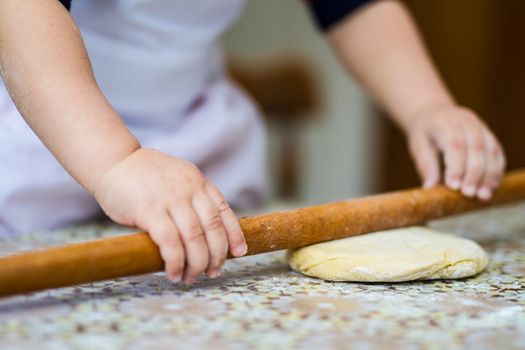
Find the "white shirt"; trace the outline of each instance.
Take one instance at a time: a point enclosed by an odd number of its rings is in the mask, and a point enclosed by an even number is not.
[[[98,82],[106,97],[144,147],[151,147],[194,162],[221,191],[232,206],[245,207],[254,204],[264,196],[266,185],[264,132],[258,111],[250,100],[225,74],[221,49],[217,41],[221,34],[241,13],[245,0],[79,0],[73,2],[72,13],[78,23]],[[18,114],[4,88],[0,85],[0,163],[6,165],[0,172],[0,234],[58,227],[69,223],[90,218],[100,210],[94,199],[70,177],[44,147]]]

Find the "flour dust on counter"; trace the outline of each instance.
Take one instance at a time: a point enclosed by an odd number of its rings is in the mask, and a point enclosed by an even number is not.
[[[313,245],[289,251],[288,256],[290,266],[293,270],[309,276],[331,281],[380,282],[398,282],[418,280],[449,279],[463,278],[475,275],[486,268],[488,261],[486,253],[476,242],[465,238],[423,227],[409,227],[398,229],[381,231]]]

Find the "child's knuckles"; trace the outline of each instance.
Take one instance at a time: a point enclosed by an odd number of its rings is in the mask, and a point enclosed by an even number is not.
[[[468,141],[467,146],[470,152],[485,153],[487,148],[487,142],[483,134],[475,130],[470,130],[467,135],[467,137]]]
[[[201,226],[199,222],[195,222],[190,224],[188,228],[183,232],[183,237],[186,241],[193,242],[199,241],[203,239],[204,239],[204,231]]]
[[[164,232],[160,234],[157,238],[157,242],[160,246],[165,247],[169,249],[173,249],[175,248],[179,249],[181,246],[180,242],[178,237],[176,236],[179,234],[173,231],[169,231],[171,232]]]
[[[185,169],[185,171],[181,174],[184,179],[184,182],[193,186],[201,188],[204,187],[205,183],[205,178],[204,176],[196,166],[192,165],[192,167]]]
[[[224,213],[230,211],[231,209],[227,201],[223,198],[221,198],[217,206],[219,211],[219,213]]]
[[[186,176],[185,179],[184,183],[186,187],[192,194],[201,189],[204,187],[204,180],[202,176]]]
[[[469,147],[470,147],[472,152],[480,153],[484,153],[486,152],[486,148],[485,143],[480,139],[478,138],[472,142]]]
[[[456,133],[454,133],[448,138],[447,142],[451,151],[455,151],[458,152],[464,150],[466,147],[466,143],[464,137]]]
[[[223,225],[222,220],[218,213],[213,213],[210,217],[206,219],[203,223],[204,230],[207,232],[215,232],[222,231],[223,229]]]

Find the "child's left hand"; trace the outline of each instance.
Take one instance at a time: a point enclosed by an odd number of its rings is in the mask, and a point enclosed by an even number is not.
[[[442,182],[452,189],[459,190],[468,197],[477,197],[483,200],[490,199],[494,190],[500,183],[505,165],[505,158],[502,148],[492,133],[472,111],[455,105],[452,97],[436,71],[407,8],[402,1],[375,1],[349,16],[328,31],[328,38],[345,66],[363,85],[388,114],[403,128],[409,141],[411,152],[425,186],[430,187]],[[440,155],[444,161],[444,171],[440,172]]]
[[[430,106],[416,113],[405,126],[411,152],[420,175],[424,182],[424,187],[432,187],[442,182],[454,190],[461,190],[463,194],[469,197],[477,197],[482,200],[489,200],[494,190],[500,183],[505,167],[505,155],[499,142],[488,128],[475,113],[468,109],[451,104]],[[442,178],[440,168],[440,155],[442,155],[445,169]]]

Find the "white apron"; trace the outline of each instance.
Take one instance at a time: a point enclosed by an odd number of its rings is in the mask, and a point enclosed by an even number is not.
[[[232,205],[242,208],[257,203],[265,193],[266,183],[264,131],[257,110],[246,96],[228,78],[223,71],[222,52],[216,40],[241,12],[245,0],[75,0],[71,11],[80,27],[99,85],[108,99],[143,146],[157,149],[194,162],[221,191]],[[4,87],[0,84],[0,221],[0,235],[40,229],[54,228],[100,215],[100,209],[94,199],[64,171],[60,165],[27,126],[15,108]]]

